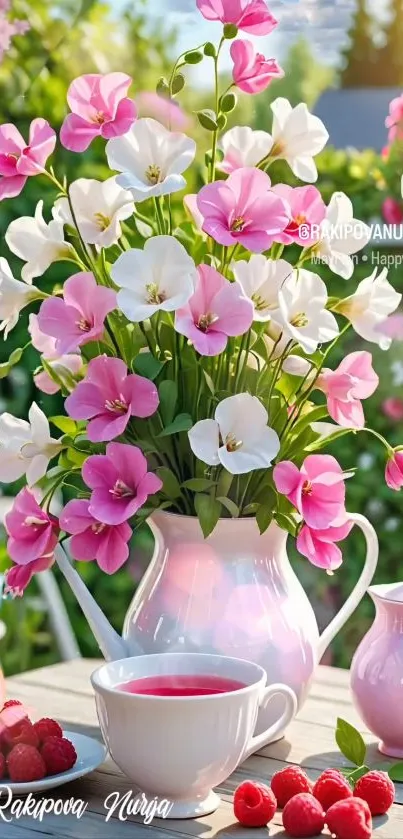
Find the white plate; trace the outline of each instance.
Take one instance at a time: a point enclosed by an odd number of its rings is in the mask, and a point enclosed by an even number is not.
[[[77,753],[77,760],[72,769],[60,774],[49,776],[36,782],[18,783],[5,779],[0,784],[0,792],[7,788],[17,795],[25,795],[29,793],[36,793],[52,789],[85,776],[96,769],[104,762],[107,752],[105,745],[90,737],[74,732],[64,731],[63,736],[70,740],[73,744]]]

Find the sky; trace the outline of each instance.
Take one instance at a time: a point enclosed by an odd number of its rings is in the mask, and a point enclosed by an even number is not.
[[[356,0],[267,0],[267,5],[279,22],[279,26],[271,35],[261,38],[250,38],[259,44],[259,51],[264,52],[267,57],[275,57],[281,60],[286,55],[291,44],[302,36],[307,37],[319,59],[326,64],[337,64],[341,50],[347,42],[347,35],[356,6]],[[178,28],[181,52],[207,40],[216,41],[219,33],[219,24],[205,21],[197,9],[195,0],[148,0],[150,8],[150,15],[159,16]],[[370,0],[369,7],[381,17],[385,15],[388,0]],[[129,0],[114,0],[116,7],[130,5]],[[230,66],[228,58],[224,57],[223,62]]]

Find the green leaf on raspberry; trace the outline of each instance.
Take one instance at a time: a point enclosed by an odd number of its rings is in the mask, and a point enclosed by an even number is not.
[[[365,765],[363,765],[354,770],[347,775],[347,779],[353,788],[360,778],[367,774],[367,773],[371,771],[369,767]]]
[[[399,782],[403,782],[403,762],[397,762],[388,768],[387,771],[391,780]]]
[[[352,763],[358,767],[362,767],[365,761],[366,749],[365,743],[359,731],[346,721],[338,717],[335,738],[338,746],[343,755]]]

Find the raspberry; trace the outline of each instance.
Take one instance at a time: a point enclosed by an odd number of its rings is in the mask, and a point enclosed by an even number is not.
[[[39,739],[32,723],[27,719],[23,719],[3,731],[2,736],[2,746],[5,751],[10,751],[15,746],[19,744],[29,745],[38,748],[39,744]]]
[[[368,804],[358,797],[353,797],[348,799],[336,802],[328,811],[326,815],[326,822],[330,832],[336,836],[336,839],[371,839],[372,833],[372,822],[371,813]]]
[[[279,808],[283,808],[289,800],[299,793],[312,793],[312,785],[308,777],[302,768],[297,766],[288,766],[274,774],[271,780],[271,788],[277,800],[277,804]]]
[[[6,769],[7,769],[6,764],[6,760],[3,754],[1,752],[0,754],[0,780],[4,778],[7,774]]]
[[[76,751],[72,743],[67,739],[54,736],[49,736],[41,748],[41,754],[46,766],[47,774],[52,775],[63,773],[73,767],[77,759]]]
[[[353,794],[352,788],[342,773],[335,769],[328,769],[321,774],[314,785],[313,790],[313,794],[321,804],[325,812],[335,803],[340,800],[351,798]]]
[[[48,738],[52,736],[60,738],[63,738],[63,732],[61,727],[58,722],[50,718],[42,718],[34,724],[34,728],[38,737],[40,744],[43,744]]]
[[[37,749],[33,746],[20,743],[14,747],[8,756],[7,761],[8,772],[11,781],[23,783],[41,780],[46,776],[46,768],[44,760]]]
[[[246,827],[265,827],[273,818],[277,808],[277,804],[276,799],[271,789],[267,786],[258,782],[248,780],[241,783],[236,789],[234,795],[234,814],[240,824]]]
[[[19,706],[23,704],[19,701],[20,700],[12,699],[5,702],[2,709],[3,710],[9,707]]]
[[[310,793],[299,793],[289,800],[285,806],[283,813],[283,825],[286,832],[292,837],[313,837],[319,835],[323,831],[325,823],[325,814],[319,801]]]
[[[373,770],[360,778],[357,783],[354,790],[354,796],[366,801],[373,816],[381,815],[385,814],[392,806],[395,796],[395,787],[392,781],[386,772]]]

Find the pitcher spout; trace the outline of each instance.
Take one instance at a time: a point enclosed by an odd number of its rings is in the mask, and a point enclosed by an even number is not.
[[[126,658],[130,653],[126,643],[113,628],[85,585],[82,579],[73,566],[68,556],[64,542],[63,546],[59,544],[55,550],[55,557],[57,565],[71,588],[97,641],[101,651],[106,660],[111,661]]]

